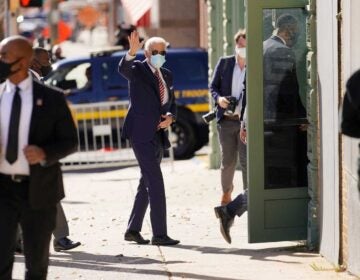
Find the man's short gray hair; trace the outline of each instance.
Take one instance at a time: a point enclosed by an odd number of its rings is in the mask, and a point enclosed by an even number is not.
[[[167,43],[162,37],[152,37],[150,38],[145,42],[144,49],[146,51],[150,51],[152,45],[157,43],[161,43],[164,44],[164,45],[166,49]]]

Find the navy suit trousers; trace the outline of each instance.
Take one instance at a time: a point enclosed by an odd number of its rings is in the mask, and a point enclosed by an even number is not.
[[[148,142],[137,142],[130,140],[133,149],[141,170],[141,175],[133,207],[128,224],[127,230],[136,231],[140,232],[142,227],[143,220],[148,206],[150,202],[150,216],[153,234],[155,236],[160,236],[167,235],[166,208],[166,202],[163,178],[160,165],[163,155],[163,144],[161,132],[157,132],[152,140]]]

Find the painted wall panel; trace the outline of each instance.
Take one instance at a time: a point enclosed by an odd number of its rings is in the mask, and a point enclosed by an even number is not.
[[[321,166],[319,173],[322,187],[320,201],[320,253],[333,263],[338,263],[339,249],[339,206],[338,199],[339,195],[338,156],[338,100],[337,96],[338,92],[338,87],[337,83],[338,79],[337,40],[337,22],[336,18],[337,10],[337,0],[321,1],[317,0],[317,44],[318,80],[320,100],[320,110],[321,158],[320,162]]]

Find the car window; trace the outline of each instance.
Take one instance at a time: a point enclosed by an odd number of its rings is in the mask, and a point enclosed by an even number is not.
[[[92,64],[89,63],[84,63],[77,65],[68,71],[65,76],[65,80],[75,80],[76,82],[77,88],[79,89],[84,87],[88,81],[85,74],[86,73],[86,69]]]
[[[46,79],[45,83],[52,86],[58,87],[62,89],[79,89],[84,88],[88,80],[85,74],[87,68],[91,65],[88,61],[84,63],[76,64],[72,64],[61,66],[56,70]]]

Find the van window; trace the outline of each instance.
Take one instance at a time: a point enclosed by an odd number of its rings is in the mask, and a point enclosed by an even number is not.
[[[77,89],[80,89],[84,87],[88,81],[85,74],[86,73],[86,69],[92,64],[89,63],[84,63],[77,65],[71,69],[69,69],[69,71],[65,76],[65,80],[74,80],[76,81]]]
[[[84,63],[78,64],[70,64],[62,67],[53,72],[53,75],[48,78],[45,82],[46,84],[57,87],[63,89],[80,89],[84,87],[88,81],[85,74],[86,70],[91,64],[88,62]]]

